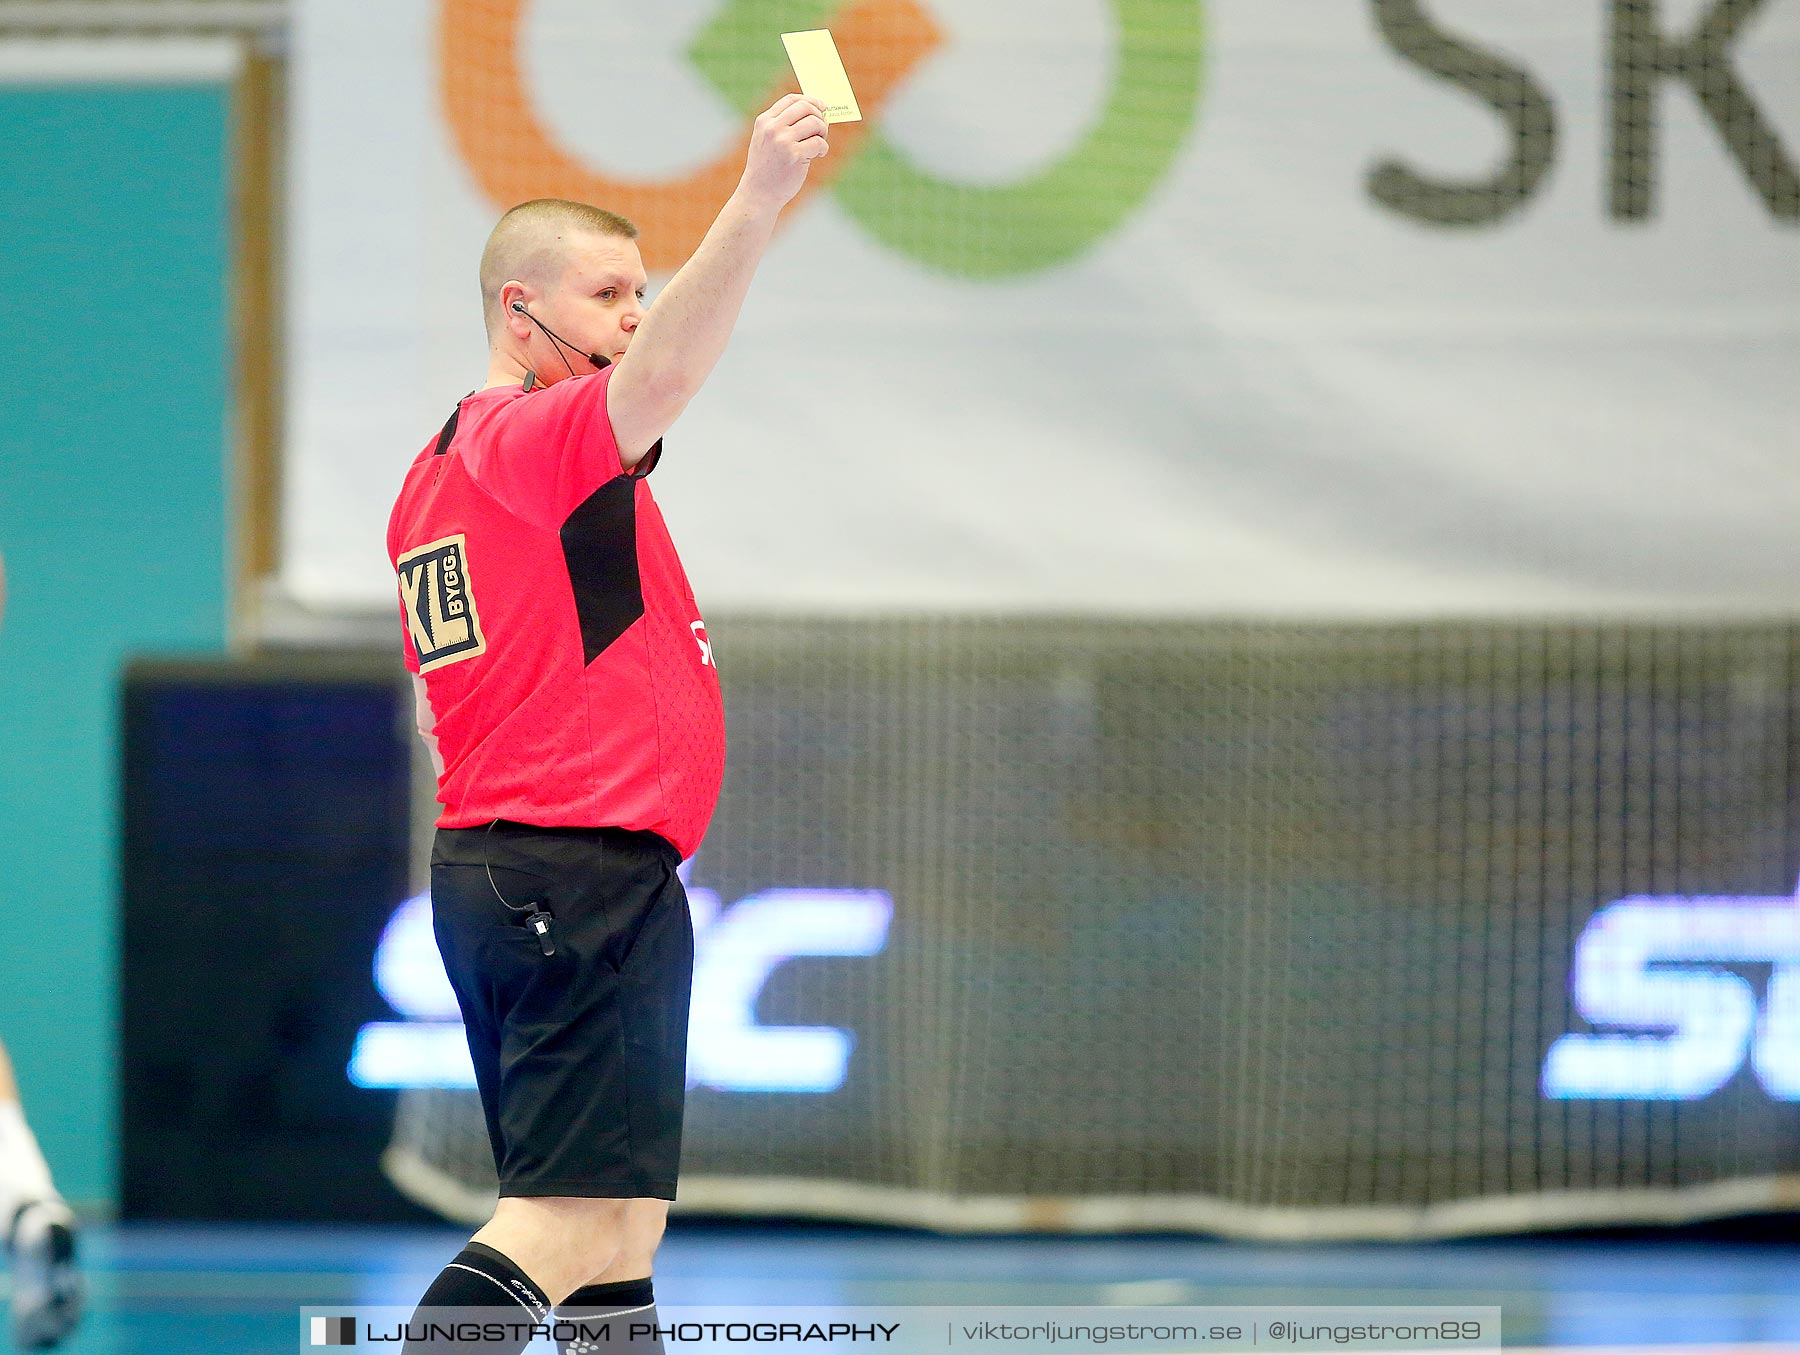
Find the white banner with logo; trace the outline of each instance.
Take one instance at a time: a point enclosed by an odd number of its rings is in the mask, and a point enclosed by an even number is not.
[[[392,606],[382,528],[405,466],[486,369],[475,263],[497,213],[527,195],[586,196],[639,222],[654,293],[736,181],[750,116],[785,86],[784,28],[833,27],[868,120],[835,132],[831,167],[787,213],[724,362],[673,431],[655,484],[702,601],[715,610],[1142,612],[1311,616],[1792,612],[1800,570],[1800,176],[1800,0],[1569,4],[1566,0],[672,0],[654,7],[593,0],[311,0],[295,7],[289,402],[282,583],[296,600],[329,610]]]

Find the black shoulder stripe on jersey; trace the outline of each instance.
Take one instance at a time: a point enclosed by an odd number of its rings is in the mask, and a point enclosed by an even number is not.
[[[432,454],[440,456],[445,454],[454,437],[460,414],[460,401],[444,425]]]
[[[586,664],[590,664],[645,613],[636,546],[636,476],[621,475],[603,484],[578,506],[563,523],[559,534],[577,610]]]

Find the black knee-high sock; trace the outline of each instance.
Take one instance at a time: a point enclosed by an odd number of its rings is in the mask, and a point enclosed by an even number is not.
[[[531,1339],[530,1327],[548,1323],[551,1306],[546,1295],[517,1265],[499,1251],[473,1241],[432,1281],[410,1321],[402,1355],[448,1355],[452,1352],[478,1350],[487,1355],[519,1355]],[[517,1323],[521,1329],[517,1340],[457,1341],[446,1331],[442,1334],[430,1328],[450,1329],[460,1320]],[[484,1310],[479,1313],[457,1312],[470,1309]]]
[[[556,1318],[586,1329],[591,1335],[576,1335],[575,1339],[557,1341],[561,1355],[665,1355],[661,1337],[653,1334],[631,1337],[633,1327],[653,1329],[659,1324],[651,1278],[583,1286],[557,1307]],[[607,1339],[601,1340],[596,1328],[605,1326]]]

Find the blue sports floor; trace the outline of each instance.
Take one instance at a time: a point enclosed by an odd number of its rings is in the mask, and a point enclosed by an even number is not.
[[[1406,1245],[1269,1246],[1177,1238],[942,1238],[903,1231],[675,1222],[658,1261],[658,1298],[668,1304],[1316,1304],[1464,1303],[1502,1306],[1506,1348],[1800,1352],[1800,1242],[1702,1242],[1685,1238],[1513,1240]],[[241,1355],[295,1351],[302,1305],[409,1305],[467,1235],[462,1231],[137,1225],[89,1229],[83,1240],[93,1299],[89,1321],[64,1349],[75,1355],[166,1355],[188,1351]]]

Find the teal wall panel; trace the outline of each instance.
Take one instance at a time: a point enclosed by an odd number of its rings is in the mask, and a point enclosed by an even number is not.
[[[0,290],[9,320],[0,332],[0,538],[9,595],[0,628],[0,816],[9,842],[0,882],[0,1031],[18,1068],[28,1113],[65,1196],[104,1206],[116,1197],[117,972],[118,955],[119,674],[130,653],[220,651],[227,636],[229,95],[221,85],[0,87]]]

